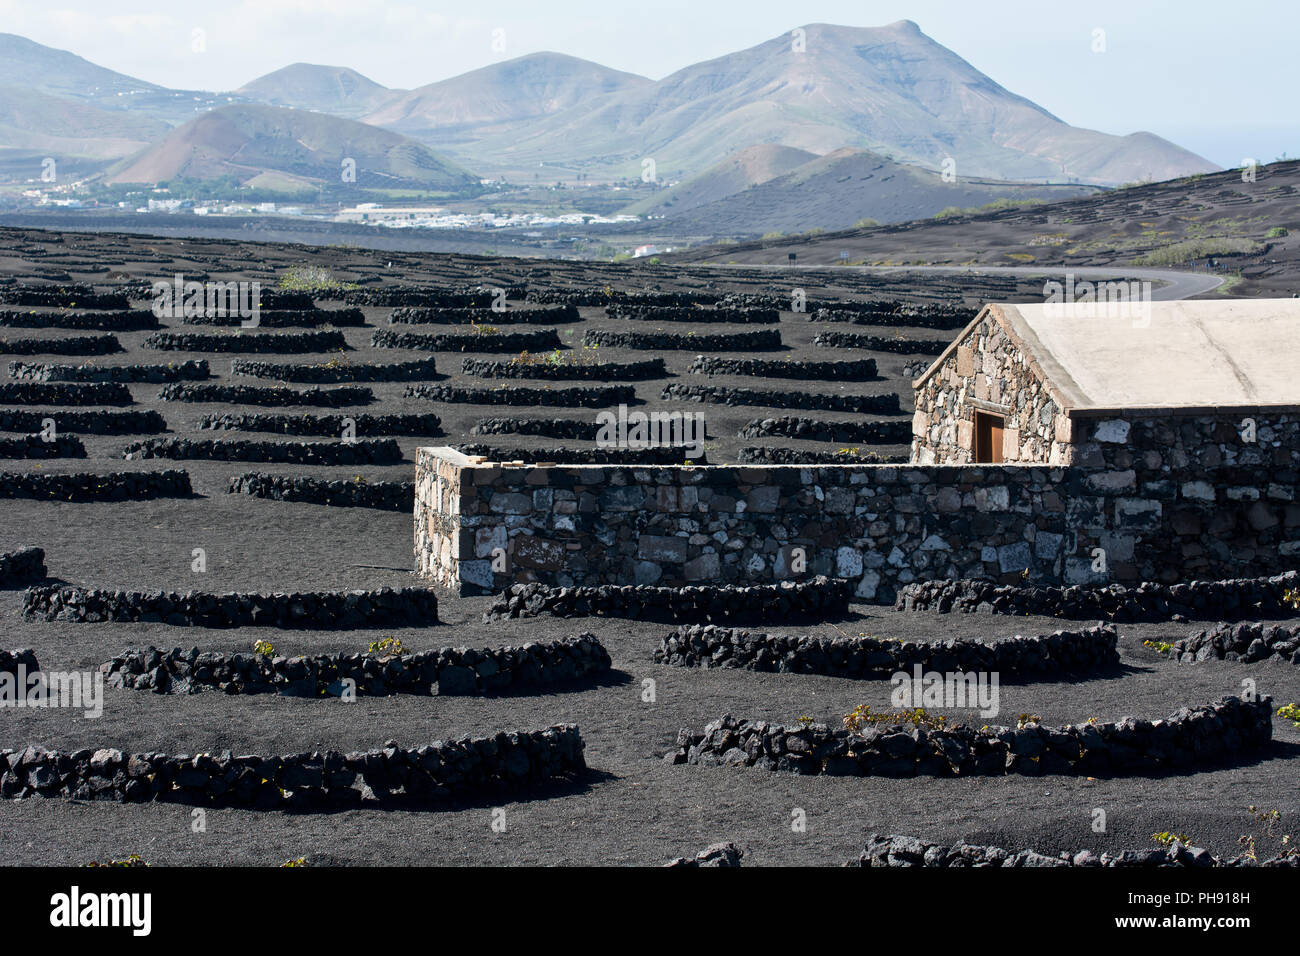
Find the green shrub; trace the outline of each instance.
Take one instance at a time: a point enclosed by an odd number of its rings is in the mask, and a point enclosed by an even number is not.
[[[392,637],[386,637],[377,642],[371,642],[368,647],[368,653],[374,654],[400,656],[408,652],[400,639]]]
[[[1189,239],[1156,248],[1146,254],[1133,259],[1132,264],[1142,266],[1171,266],[1184,264],[1197,259],[1220,256],[1257,253],[1261,248],[1259,243],[1251,239],[1222,237],[1223,238]]]
[[[329,269],[317,266],[298,265],[289,267],[281,276],[278,283],[280,289],[311,292],[345,290],[358,288],[355,284],[341,282],[333,277]]]

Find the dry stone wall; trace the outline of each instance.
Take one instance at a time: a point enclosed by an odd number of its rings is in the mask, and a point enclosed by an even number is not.
[[[650,585],[559,588],[536,583],[512,585],[484,614],[484,622],[548,615],[563,617],[615,617],[664,622],[705,622],[719,620],[741,623],[799,620],[824,620],[829,617],[841,617],[847,612],[851,590],[850,582],[819,576],[806,582],[783,582],[775,585],[662,587]]]
[[[1256,621],[1224,624],[1209,631],[1202,631],[1161,648],[1171,659],[1184,663],[1218,660],[1236,661],[1248,664],[1271,659],[1300,665],[1300,624],[1283,624]]]
[[[609,584],[756,584],[826,575],[850,580],[858,600],[891,601],[900,585],[933,577],[1016,576],[1027,567],[1041,577],[1060,572],[1066,535],[1064,504],[1056,490],[1065,477],[1060,469],[1026,467],[974,468],[859,466],[664,467],[567,466],[522,468],[474,466],[455,452],[422,448],[417,462],[416,554],[419,573],[472,594],[530,580],[557,586]]]
[[[25,355],[105,355],[125,351],[114,334],[73,336],[57,339],[33,337],[11,338],[0,337],[0,354]]]
[[[1044,373],[996,320],[987,315],[954,347],[917,391],[911,459],[919,464],[965,464],[972,461],[976,412],[982,410],[1004,418],[1002,457],[1008,463],[1040,463],[1068,466],[1079,478],[1068,486],[1067,515],[1074,543],[1063,579],[1066,583],[1100,585],[1144,580],[1171,583],[1198,578],[1270,574],[1300,566],[1300,505],[1295,496],[1300,467],[1300,409],[1150,409],[1120,413],[1084,409],[1067,414],[1058,395],[1044,383]]]
[[[47,575],[44,550],[38,547],[25,546],[10,552],[0,553],[0,587],[12,587],[45,579]]]
[[[0,750],[0,797],[11,799],[41,797],[124,802],[158,801],[184,804],[317,811],[389,803],[429,804],[477,797],[486,793],[519,792],[557,778],[570,778],[586,771],[583,740],[576,725],[558,725],[541,730],[501,733],[491,737],[439,741],[406,750],[389,741],[383,748],[354,752],[327,751],[284,755],[169,755],[157,752],[129,753],[109,748],[59,752],[33,744],[21,750]]]
[[[1099,585],[1272,575],[1292,569],[1300,542],[1300,507],[1285,497],[1294,491],[1295,472],[1280,466],[1235,464],[1217,473],[1224,483],[1204,486],[1172,477],[1139,479],[1136,464],[1118,481],[1110,472],[1027,464],[973,466],[864,464],[716,466],[548,465],[529,467],[475,465],[454,450],[423,448],[419,454],[416,477],[416,557],[421,574],[474,594],[532,581],[559,586],[606,584],[759,584],[823,574],[851,580],[858,600],[892,603],[902,585],[937,579],[980,579],[1006,585]],[[1107,571],[1095,572],[1100,547]]]
[[[1187,582],[1169,586],[1148,581],[1132,588],[1117,584],[1100,587],[1073,585],[1067,587],[1002,585],[985,580],[936,580],[911,584],[901,588],[895,609],[902,611],[933,611],[941,613],[968,613],[1051,616],[1072,619],[1104,618],[1117,621],[1236,620],[1248,617],[1292,617],[1297,609],[1288,595],[1300,587],[1300,573],[1290,571],[1268,577]]]
[[[11,405],[26,405],[47,404],[67,406],[82,405],[128,405],[132,403],[132,397],[126,385],[121,383],[42,383],[12,382],[0,384],[0,403]]]
[[[207,379],[210,375],[209,363],[205,360],[191,360],[173,364],[104,366],[91,364],[75,365],[39,363],[9,362],[8,369],[10,377],[19,381],[44,382],[145,382],[156,383]]]
[[[340,330],[305,332],[256,332],[245,335],[238,333],[199,333],[166,331],[154,333],[144,339],[143,347],[147,349],[192,352],[253,353],[319,353],[339,351],[347,348],[347,344]]]
[[[159,327],[158,321],[150,311],[95,312],[45,312],[0,310],[0,327],[41,329],[52,328],[83,330],[96,330],[118,332],[153,330]]]
[[[175,383],[164,387],[158,393],[159,400],[204,403],[224,403],[283,407],[298,406],[333,407],[367,404],[375,401],[373,392],[368,386],[343,386],[333,389],[310,388],[306,389],[295,389],[284,386],[268,387],[201,383],[203,384]]]
[[[892,674],[919,666],[928,672],[998,672],[1004,679],[1063,674],[1079,674],[1118,666],[1117,633],[1112,624],[1026,637],[1019,635],[989,642],[977,639],[958,639],[932,643],[891,640],[866,636],[834,638],[814,635],[775,635],[712,625],[695,625],[664,635],[660,649],[655,650],[655,662],[678,666],[751,670],[783,673],[820,674],[856,679],[887,679]]]
[[[63,502],[84,502],[146,500],[163,497],[188,497],[193,493],[188,473],[182,470],[142,472],[53,474],[49,473],[0,473],[0,498],[19,498]]]
[[[848,865],[863,867],[921,867],[944,868],[999,867],[1171,868],[1244,867],[1300,867],[1300,856],[1288,853],[1260,860],[1252,856],[1241,856],[1224,859],[1213,855],[1205,848],[1185,845],[1176,840],[1167,847],[1147,850],[1130,850],[1097,854],[1089,850],[1048,855],[1028,849],[1010,850],[1001,847],[961,842],[951,846],[925,841],[912,836],[871,834],[858,860]]]
[[[346,382],[376,382],[425,381],[439,378],[434,357],[426,359],[396,363],[371,363],[351,364],[335,361],[320,364],[276,363],[236,358],[231,364],[231,374],[289,382],[326,384]]]
[[[58,430],[76,433],[111,435],[155,434],[165,432],[167,428],[166,422],[158,412],[151,410],[102,411],[98,410],[68,410],[0,409],[0,431],[22,431],[36,433],[45,429],[49,420],[53,420]]]
[[[392,464],[402,460],[401,446],[393,439],[365,439],[353,441],[307,441],[194,440],[184,438],[150,439],[130,444],[124,449],[123,457],[129,460],[159,459],[192,459],[320,465]]]
[[[24,593],[23,615],[29,620],[87,622],[140,622],[218,628],[260,626],[302,629],[423,626],[437,624],[437,597],[431,590],[422,588],[274,593],[123,591],[74,587],[45,586],[28,588]]]
[[[605,409],[633,402],[636,397],[634,387],[629,385],[580,386],[569,388],[534,388],[523,386],[504,385],[492,387],[470,387],[440,384],[436,385],[407,385],[404,396],[424,399],[452,404],[465,404],[534,407],[576,407]]]
[[[61,434],[51,439],[41,434],[30,434],[12,438],[0,437],[0,458],[11,459],[86,458],[86,449],[79,439],[71,435]]]
[[[251,472],[231,477],[227,492],[272,500],[301,502],[340,507],[363,507],[384,510],[412,512],[415,483],[406,482],[324,479],[298,475],[279,475]]]
[[[343,696],[350,691],[358,696],[401,694],[449,696],[522,693],[549,685],[592,678],[611,670],[611,657],[595,636],[587,632],[575,638],[486,649],[448,647],[408,654],[346,653],[272,657],[254,653],[228,655],[175,648],[167,652],[151,646],[144,650],[130,649],[100,666],[110,686],[168,694],[190,694],[213,688],[227,694],[276,694],[314,699]]]
[[[818,724],[794,727],[726,716],[707,725],[701,734],[685,728],[678,733],[677,747],[664,758],[675,764],[748,767],[809,775],[880,776],[896,778],[1025,775],[1064,775],[1119,776],[1201,768],[1241,761],[1268,747],[1272,737],[1272,699],[1227,697],[1207,705],[1185,707],[1163,719],[1149,720],[1129,717],[1113,722],[1046,727],[1034,721],[1016,727],[959,725],[932,728],[903,725],[871,727],[860,732]]]
[[[1111,579],[1127,583],[1142,580],[1170,583],[1204,577],[1260,576],[1300,568],[1300,503],[1295,496],[1300,469],[1300,413],[1223,412],[1212,416],[1164,415],[1125,420],[1104,418],[1075,420],[1074,469],[1086,475],[1081,489],[1069,504],[1072,525],[1077,528],[1080,557],[1104,549]],[[1067,569],[1067,582],[1103,583],[1082,559]]]

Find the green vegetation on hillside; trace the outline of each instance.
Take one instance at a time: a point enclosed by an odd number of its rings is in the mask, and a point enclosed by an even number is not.
[[[1136,257],[1132,261],[1133,265],[1146,266],[1174,266],[1209,257],[1251,254],[1261,251],[1260,243],[1250,239],[1241,238],[1219,237],[1221,238],[1190,239],[1172,243]]]
[[[961,207],[949,206],[934,215],[934,219],[941,219],[974,215],[1043,204],[1045,200],[1039,199],[1024,199],[1018,200],[1006,198],[1001,198],[978,207]]]
[[[280,277],[278,287],[285,290],[314,292],[351,290],[357,288],[356,283],[345,283],[335,279],[329,269],[317,266],[302,265],[289,267]]]

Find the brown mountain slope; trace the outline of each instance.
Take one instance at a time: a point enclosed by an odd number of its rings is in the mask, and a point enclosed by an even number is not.
[[[1094,191],[1101,187],[1077,185],[1048,185],[966,179],[945,183],[941,174],[921,167],[898,163],[868,151],[845,148],[811,160],[785,174],[696,207],[680,211],[669,205],[659,211],[665,216],[660,231],[702,235],[755,235],[770,232],[802,232],[814,229],[844,229],[865,218],[883,222],[897,222],[932,216],[951,207],[981,206],[994,201],[1049,201]]]
[[[725,198],[790,172],[818,157],[813,153],[775,144],[761,144],[738,151],[699,175],[665,189],[653,197],[628,206],[620,211],[628,214],[672,217]]]
[[[685,68],[653,84],[642,84],[586,100],[569,109],[514,126],[463,151],[484,163],[521,168],[541,162],[563,163],[637,176],[643,157],[654,157],[661,177],[689,176],[754,143],[776,143],[821,154],[846,146],[867,149],[937,169],[946,157],[955,158],[960,176],[1114,183],[1213,170],[1213,164],[1153,135],[1117,136],[1072,127],[1023,97],[1012,94],[906,20],[875,29],[814,24],[804,27],[805,51],[795,52],[788,34],[739,52]]]
[[[49,47],[15,34],[0,33],[0,85],[85,102],[114,113],[130,114],[131,118],[121,120],[126,125],[150,119],[164,122],[168,127],[185,122],[200,112],[239,101],[239,97],[229,94],[169,89],[96,65],[70,52]]]
[[[55,157],[76,156],[100,159],[117,159],[134,153],[162,135],[167,129],[166,123],[127,111],[101,109],[88,102],[17,87],[0,86],[0,150],[41,150]]]
[[[647,78],[615,70],[574,57],[556,53],[544,52],[509,60],[412,90],[366,117],[366,121],[435,142],[474,138],[474,131],[552,114],[616,91],[644,87],[652,83]]]
[[[0,84],[24,87],[55,95],[92,99],[144,90],[162,90],[158,86],[96,65],[73,53],[48,47],[16,34],[0,33]]]
[[[234,106],[212,111],[172,131],[158,143],[112,170],[108,182],[155,182],[180,177],[207,179],[230,175],[245,183],[267,173],[307,182],[339,183],[343,159],[350,158],[356,161],[356,185],[361,188],[413,186],[455,190],[476,184],[477,178],[426,147],[396,133],[346,119],[300,110],[261,106]]]
[[[254,80],[237,90],[236,94],[264,104],[323,112],[346,118],[359,119],[402,96],[405,91],[391,90],[348,68],[301,63],[295,63]]]

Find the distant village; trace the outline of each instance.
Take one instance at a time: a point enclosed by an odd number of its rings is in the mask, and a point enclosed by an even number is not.
[[[183,198],[172,195],[165,187],[129,194],[128,198],[114,202],[94,197],[87,181],[58,184],[35,184],[18,192],[11,192],[9,207],[69,210],[108,211],[141,214],[190,215],[205,217],[300,217],[319,221],[398,229],[467,230],[480,231],[629,224],[647,221],[650,217],[625,214],[603,215],[579,211],[548,215],[536,212],[455,211],[443,206],[362,202],[332,210],[327,204],[268,201],[232,201],[216,198]],[[666,252],[653,245],[641,245],[623,253],[634,258]],[[484,180],[483,185],[502,187],[504,183]]]

